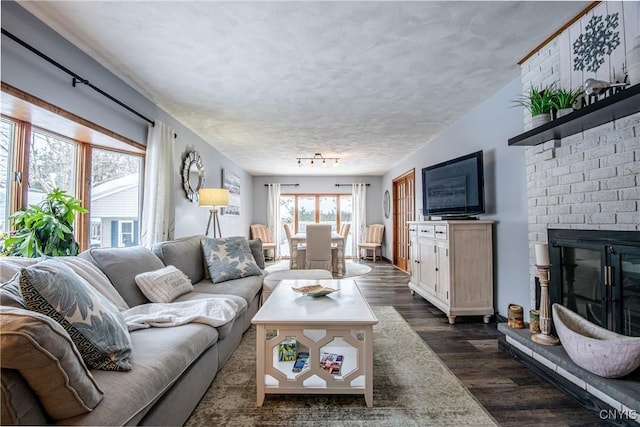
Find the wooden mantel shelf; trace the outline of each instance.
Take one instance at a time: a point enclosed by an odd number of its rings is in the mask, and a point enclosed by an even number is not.
[[[597,102],[533,129],[511,138],[507,141],[509,146],[534,146],[555,139],[560,139],[635,113],[640,111],[640,84],[636,84]]]

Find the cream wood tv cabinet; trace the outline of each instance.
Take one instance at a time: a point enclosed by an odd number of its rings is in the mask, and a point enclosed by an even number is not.
[[[493,221],[467,220],[438,221],[409,222],[411,274],[409,285],[412,294],[418,294],[444,312],[447,316],[450,324],[454,324],[457,316],[474,315],[482,315],[486,324],[494,313],[493,302],[493,255],[492,232]]]

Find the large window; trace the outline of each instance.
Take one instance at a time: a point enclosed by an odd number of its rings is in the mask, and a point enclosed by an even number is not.
[[[332,232],[338,232],[343,224],[351,223],[352,217],[352,196],[348,194],[282,194],[280,198],[280,206],[281,224],[289,224],[294,233],[305,233],[307,224],[320,223],[332,225]],[[283,231],[279,247],[281,256],[289,256],[289,249],[287,240]],[[351,249],[351,234],[350,232],[345,245],[345,256],[352,256]]]
[[[143,173],[144,148],[117,135],[99,132],[88,124],[84,124],[28,104],[31,110],[37,109],[39,114],[33,114],[34,118],[43,117],[47,119],[36,123],[30,122],[32,117],[20,117],[2,116],[0,142],[0,233],[10,231],[9,216],[18,209],[41,201],[48,192],[55,188],[61,188],[82,201],[82,205],[89,210],[88,214],[79,216],[74,225],[74,232],[82,250],[92,247],[117,247],[138,245]],[[10,101],[3,103],[3,115],[7,104],[24,106],[25,100],[3,93]],[[19,107],[10,112],[19,115]]]
[[[92,162],[90,208],[90,247],[114,247],[135,246],[139,244],[139,224],[142,160],[140,156],[100,149],[92,149]]]
[[[29,167],[28,182],[27,205],[36,204],[43,200],[45,196],[55,188],[65,190],[72,195],[76,195],[77,180],[76,179],[78,152],[78,144],[74,142],[52,135],[40,130],[32,130],[29,151]]]
[[[0,133],[0,234],[9,231],[8,218],[10,211],[9,195],[12,181],[11,172],[11,164],[14,135],[14,131],[15,127],[13,123],[3,119],[0,123],[1,124]]]

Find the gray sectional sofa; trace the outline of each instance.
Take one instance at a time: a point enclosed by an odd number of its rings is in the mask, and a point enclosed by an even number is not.
[[[209,276],[202,254],[201,241],[205,236],[195,236],[172,241],[158,243],[150,250],[143,247],[90,249],[77,257],[88,261],[102,272],[130,308],[150,302],[139,289],[134,279],[137,274],[173,265],[186,274],[192,282],[194,290],[177,298],[176,301],[188,301],[217,296],[225,296],[237,302],[239,309],[233,320],[216,328],[198,323],[189,323],[181,326],[141,329],[130,332],[132,347],[130,361],[134,368],[128,372],[93,370],[89,371],[104,394],[98,404],[90,411],[66,419],[53,419],[44,408],[40,399],[18,369],[2,366],[2,425],[19,424],[101,425],[183,425],[220,370],[236,348],[258,309],[265,272],[260,275],[241,278],[213,284]],[[0,258],[0,271],[2,275],[2,310],[11,311],[22,310],[19,292],[15,287],[15,281],[7,281],[21,267],[39,260],[9,258]],[[259,268],[264,269],[263,251],[259,240],[249,242]]]

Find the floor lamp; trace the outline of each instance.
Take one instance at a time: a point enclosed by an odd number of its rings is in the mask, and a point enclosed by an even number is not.
[[[199,206],[204,207],[210,207],[210,213],[205,233],[208,237],[210,227],[213,220],[213,238],[222,237],[220,227],[218,216],[218,208],[228,206],[229,192],[227,189],[219,188],[204,188],[199,190],[198,194],[199,202]]]

